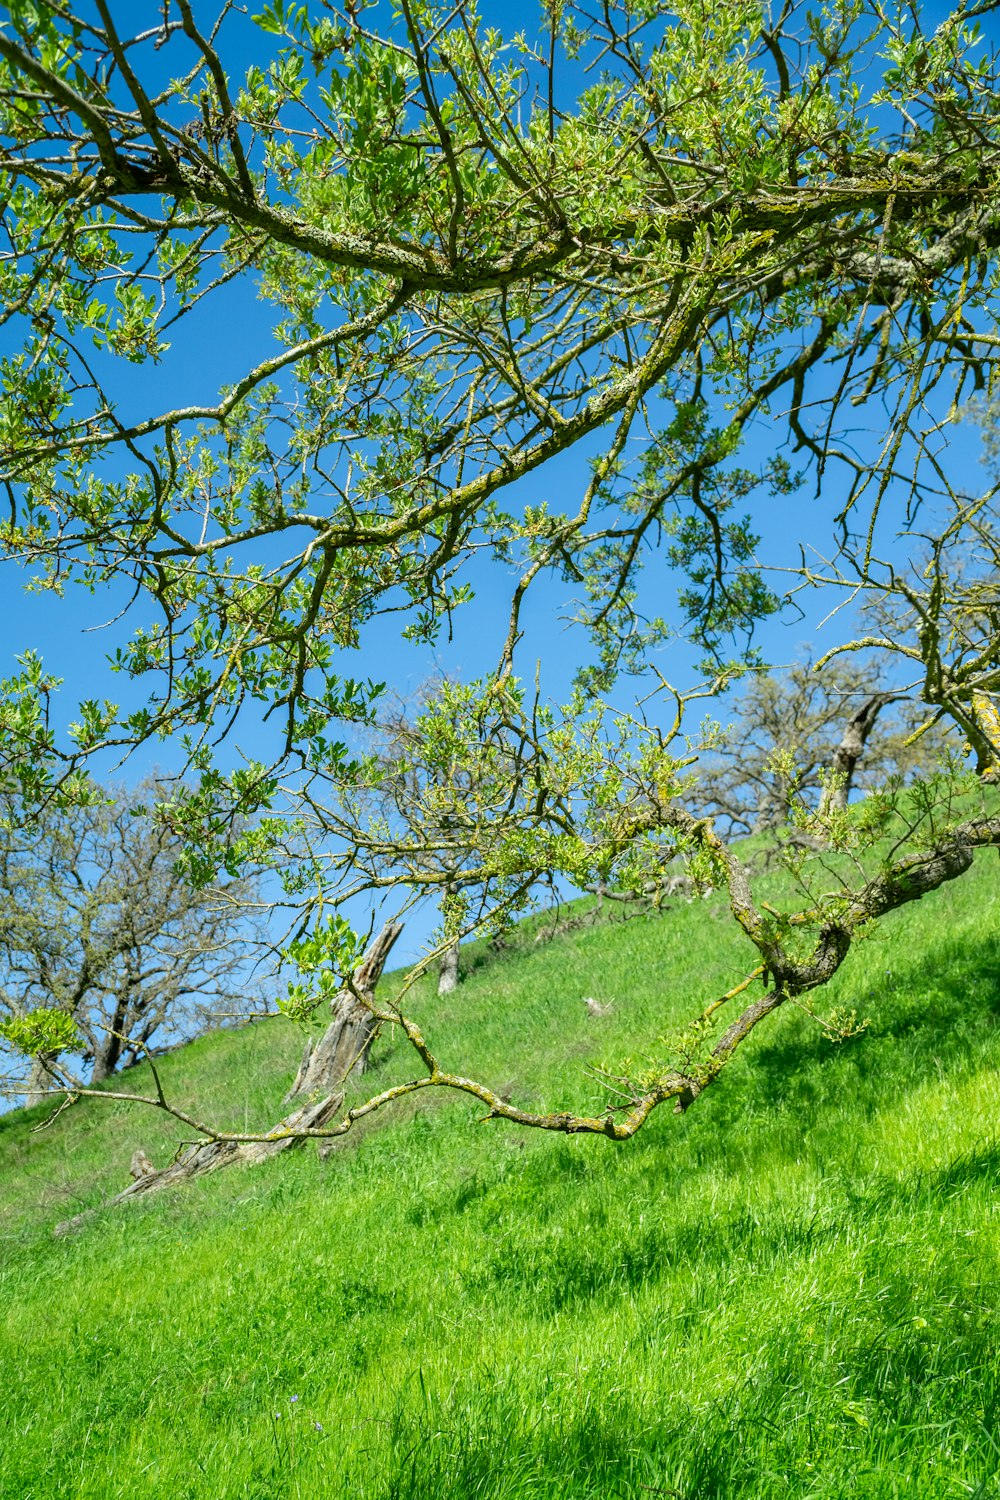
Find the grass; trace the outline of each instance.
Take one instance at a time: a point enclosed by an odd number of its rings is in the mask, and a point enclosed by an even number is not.
[[[127,1106],[77,1108],[37,1135],[38,1113],[0,1116],[0,1495],[5,1500],[161,1500],[643,1500],[647,1497],[920,1497],[1000,1497],[1000,1248],[998,1108],[1000,981],[995,880],[985,861],[971,875],[898,914],[852,955],[824,1004],[854,1007],[872,1019],[867,1033],[837,1047],[789,1006],[685,1117],[661,1111],[632,1143],[542,1137],[489,1123],[467,1101],[424,1096],[361,1130],[321,1161],[309,1150],[96,1217],[80,1235],[53,1240],[52,1224],[122,1187],[135,1145],[162,1162],[178,1140],[177,1125]],[[586,928],[481,964],[446,1002],[424,992],[417,1005],[445,1060],[512,1089],[519,1100],[588,1109],[599,1100],[582,1064],[631,1054],[753,966],[712,900],[679,905],[659,920]],[[194,1111],[239,1122],[273,1122],[302,1045],[300,1033],[281,1022],[203,1039],[163,1060],[166,1087]],[[378,1085],[410,1070],[397,1039],[387,1038],[376,1059]],[[616,1001],[608,1017],[588,1018],[582,996]]]

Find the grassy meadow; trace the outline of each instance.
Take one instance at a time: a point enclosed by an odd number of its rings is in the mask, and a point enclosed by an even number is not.
[[[424,1095],[366,1124],[322,1160],[310,1148],[96,1216],[78,1234],[54,1239],[52,1226],[123,1187],[136,1145],[163,1164],[181,1137],[176,1121],[125,1104],[79,1105],[36,1134],[43,1111],[0,1116],[0,1495],[3,1500],[531,1500],[615,1500],[801,1497],[1000,1497],[1000,948],[994,855],[965,878],[887,920],[879,935],[857,947],[819,1008],[854,1007],[871,1022],[864,1035],[833,1045],[801,1010],[786,1006],[683,1118],[663,1109],[631,1143],[550,1137],[482,1121],[470,1101]],[[621,925],[585,927],[492,957],[481,951],[465,983],[445,1001],[423,992],[415,1005],[445,1064],[481,1075],[526,1103],[591,1108],[601,1096],[584,1065],[635,1056],[754,966],[715,896]],[[204,1038],[162,1060],[168,1093],[192,1112],[237,1124],[273,1123],[301,1050],[303,1033],[281,1020]],[[378,1087],[412,1070],[397,1036],[381,1040],[368,1081]],[[590,1018],[582,997],[615,1002],[607,1017]]]

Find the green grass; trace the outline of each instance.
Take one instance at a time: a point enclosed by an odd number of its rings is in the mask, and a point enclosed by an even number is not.
[[[632,1143],[543,1137],[491,1122],[466,1101],[424,1095],[361,1129],[321,1162],[310,1149],[249,1171],[236,1169],[94,1219],[76,1236],[53,1240],[51,1225],[123,1186],[136,1144],[162,1162],[178,1140],[177,1124],[127,1106],[79,1106],[36,1135],[40,1113],[0,1116],[0,1495],[5,1500],[148,1497],[152,1500],[639,1500],[648,1497],[1000,1497],[1000,1250],[998,1100],[1000,971],[993,860],[900,914],[852,955],[823,1005],[854,1006],[873,1023],[863,1036],[834,1047],[803,1014],[788,1006],[685,1117],[661,1111]],[[715,900],[678,905],[661,919],[587,929],[480,964],[447,1003],[422,994],[416,1005],[448,1065],[463,1066],[531,1103],[591,1108],[599,1098],[582,1065],[638,1052],[753,965]],[[236,1123],[273,1122],[302,1041],[284,1022],[201,1040],[162,1061],[168,1091],[192,1110]],[[411,1064],[389,1037],[369,1082],[404,1076]],[[616,1000],[608,1018],[588,1019],[582,996]]]

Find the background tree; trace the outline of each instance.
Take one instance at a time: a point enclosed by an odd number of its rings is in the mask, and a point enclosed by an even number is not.
[[[260,928],[247,909],[254,890],[248,878],[196,890],[181,870],[182,843],[152,811],[152,804],[166,789],[150,781],[131,792],[92,788],[89,802],[52,807],[27,821],[17,796],[4,797],[0,842],[0,1014],[20,1021],[36,1012],[60,1012],[71,1017],[90,1086],[102,1085],[116,1071],[139,1060],[149,1047],[179,1039],[218,1022],[218,1011],[249,1014],[263,1006],[262,981],[253,971],[266,952]],[[30,1082],[29,1103],[52,1081],[36,1058]]]
[[[809,655],[784,670],[754,673],[736,698],[730,714],[719,708],[727,722],[722,742],[705,756],[696,787],[696,805],[730,833],[752,835],[786,828],[792,801],[825,811],[846,806],[853,789],[867,790],[892,776],[907,777],[933,767],[942,748],[939,735],[908,742],[919,723],[919,707],[907,693],[886,687],[884,670],[878,662],[835,659],[818,668]]]
[[[1000,729],[997,706],[1000,701],[1000,536],[996,525],[995,489],[977,498],[956,496],[940,527],[917,535],[918,550],[906,565],[874,556],[861,571],[858,557],[847,547],[840,559],[825,566],[801,570],[805,586],[861,593],[865,600],[863,622],[871,631],[832,648],[820,665],[843,655],[876,652],[887,662],[918,674],[915,683],[924,712],[912,738],[928,734],[944,724],[961,730],[980,776],[993,781],[1000,779]]]
[[[430,874],[441,896],[443,927],[456,931],[462,924],[465,904],[463,893],[473,897],[478,880],[477,794],[468,779],[468,771],[447,748],[456,732],[461,733],[464,696],[455,685],[431,680],[420,689],[411,708],[401,698],[379,708],[374,729],[375,743],[371,757],[366,761],[364,816],[386,829],[405,830],[411,836],[414,858],[418,849],[425,874]],[[459,938],[447,936],[438,964],[438,994],[451,993],[459,983]],[[352,835],[359,846],[364,840],[359,782],[344,809],[353,809]],[[436,702],[452,717],[452,735],[442,739],[436,732],[437,716],[421,713]],[[382,855],[373,844],[369,847],[376,863],[381,857],[385,871],[392,868],[398,857],[398,847]]]
[[[347,783],[317,777],[296,801],[297,830],[308,848],[307,867],[322,890],[339,889],[341,900],[387,896],[403,906],[431,895],[440,901],[443,921],[434,950],[424,963],[437,962],[439,993],[449,993],[457,981],[459,944],[466,933],[500,928],[528,908],[539,883],[546,881],[557,862],[553,842],[572,833],[575,825],[568,797],[569,773],[562,787],[552,786],[550,761],[570,748],[553,735],[554,718],[512,681],[501,696],[489,685],[442,679],[425,687],[414,709],[398,701],[378,715],[369,733],[375,744]],[[588,752],[582,744],[576,751],[578,775]]]

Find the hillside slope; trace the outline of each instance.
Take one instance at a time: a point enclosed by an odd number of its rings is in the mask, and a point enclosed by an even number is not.
[[[176,1122],[123,1104],[77,1106],[38,1134],[39,1111],[0,1116],[0,1495],[1,1499],[380,1500],[622,1500],[643,1497],[1000,1496],[1000,1218],[997,1205],[1000,966],[994,862],[983,861],[969,877],[898,914],[852,955],[825,1001],[871,1017],[866,1034],[835,1047],[802,1012],[788,1006],[685,1117],[661,1111],[632,1143],[543,1137],[490,1123],[468,1101],[424,1096],[367,1125],[321,1161],[311,1149],[95,1217],[79,1235],[53,1240],[52,1224],[120,1189],[137,1144],[162,1164],[180,1139]],[[417,1006],[446,1060],[537,1104],[596,1107],[600,1094],[583,1065],[632,1055],[747,971],[748,954],[712,899],[621,926],[585,928],[481,964],[446,1002],[424,993]],[[162,1061],[167,1091],[193,1113],[238,1124],[272,1123],[303,1043],[294,1026],[274,1021],[203,1039]],[[412,1070],[396,1038],[386,1038],[376,1060],[378,1084]],[[607,1017],[588,1017],[585,995],[615,1003]]]

